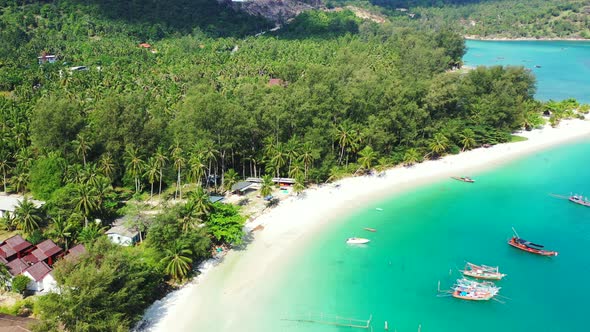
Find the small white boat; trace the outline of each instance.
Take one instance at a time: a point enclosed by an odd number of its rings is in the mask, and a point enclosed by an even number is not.
[[[346,241],[347,244],[365,244],[369,242],[370,242],[370,240],[365,238],[361,238],[353,237],[352,238],[348,238]]]

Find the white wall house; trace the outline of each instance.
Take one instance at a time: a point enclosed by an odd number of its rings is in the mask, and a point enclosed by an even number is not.
[[[107,236],[113,243],[125,246],[129,246],[133,245],[138,242],[139,242],[140,238],[138,230],[134,227],[130,227],[125,225],[129,219],[124,217],[125,218],[118,219],[114,222],[112,227],[106,232]]]
[[[57,288],[57,283],[55,279],[52,274],[52,270],[45,262],[41,261],[31,266],[22,273],[30,279],[31,279],[27,286],[27,290],[35,292],[54,292]]]

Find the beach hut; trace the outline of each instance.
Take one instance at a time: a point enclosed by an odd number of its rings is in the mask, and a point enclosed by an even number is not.
[[[256,185],[256,183],[247,181],[242,181],[235,184],[231,187],[230,192],[236,194],[245,194],[247,191],[254,190],[258,189]]]
[[[52,268],[48,266],[45,262],[41,261],[29,267],[22,273],[22,274],[32,280],[27,284],[27,290],[34,292],[49,292],[54,291],[57,287],[57,283],[51,272],[52,272]]]
[[[140,238],[139,230],[134,226],[127,226],[128,222],[131,219],[128,217],[124,217],[116,220],[115,221],[110,229],[106,232],[107,236],[113,243],[125,246],[129,246],[133,245],[138,242],[139,242]]]

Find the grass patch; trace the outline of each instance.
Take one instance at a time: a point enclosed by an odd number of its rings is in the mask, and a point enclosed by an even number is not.
[[[516,142],[520,142],[529,140],[528,139],[528,138],[521,136],[515,135],[511,135],[510,140],[511,143]]]

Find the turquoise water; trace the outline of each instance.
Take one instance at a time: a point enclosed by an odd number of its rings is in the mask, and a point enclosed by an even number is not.
[[[308,240],[312,244],[292,260],[260,316],[258,331],[352,331],[348,328],[282,321],[278,318],[296,318],[305,313],[324,313],[366,319],[372,314],[374,331],[383,331],[384,322],[388,320],[390,331],[417,331],[419,324],[422,331],[462,332],[489,331],[587,331],[586,311],[590,290],[587,280],[590,270],[590,209],[553,197],[548,194],[590,193],[590,172],[586,172],[590,159],[590,142],[583,142],[535,154],[495,170],[472,175],[478,180],[474,185],[449,179],[375,203],[332,225],[323,232]],[[499,282],[503,304],[495,301],[483,302],[462,301],[451,297],[437,297],[437,283],[447,290],[459,276],[457,269],[463,267],[466,261],[497,266],[509,276]],[[512,234],[511,227],[515,227],[521,237],[559,251],[559,256],[550,258],[524,253],[505,244]],[[371,243],[364,246],[345,245],[345,239],[352,236],[371,238]],[[365,232],[364,227],[377,228],[377,233]]]
[[[531,69],[537,78],[537,92],[536,97],[541,100],[560,100],[572,97],[584,103],[590,103],[590,42],[554,41],[479,41],[467,40],[468,53],[464,56],[464,63],[469,66],[486,65],[518,65]]]

